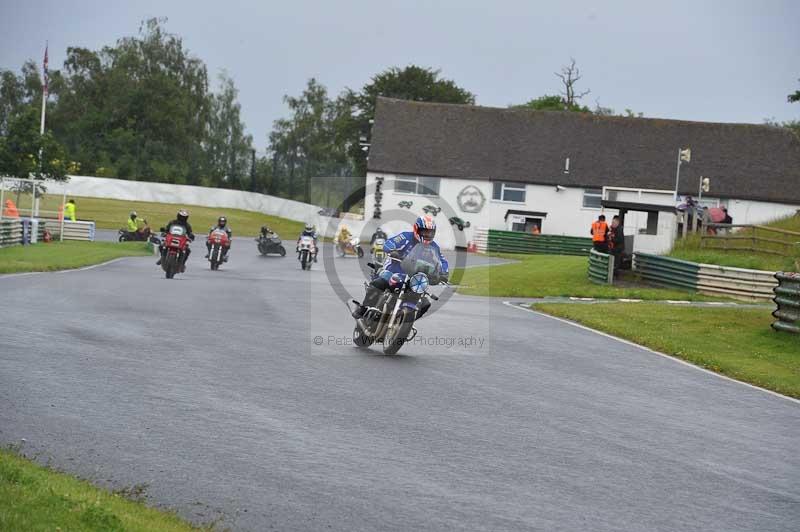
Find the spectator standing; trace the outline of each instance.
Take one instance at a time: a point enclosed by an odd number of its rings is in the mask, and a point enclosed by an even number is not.
[[[727,207],[723,206],[722,209],[725,215],[724,219],[723,219],[722,223],[727,224],[733,224],[733,220],[728,211]]]
[[[614,216],[612,220],[611,227],[609,231],[609,243],[608,243],[611,255],[614,257],[614,267],[615,275],[622,263],[625,249],[625,240],[623,227],[619,216]]]
[[[70,199],[64,206],[63,212],[65,221],[67,219],[71,221],[76,221],[76,205],[74,199]]]
[[[601,214],[596,221],[592,224],[590,232],[591,236],[592,236],[593,246],[596,251],[603,253],[609,253],[608,240],[608,232],[609,230],[605,215]]]

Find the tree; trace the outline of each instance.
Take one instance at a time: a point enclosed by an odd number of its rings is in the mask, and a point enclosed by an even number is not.
[[[788,94],[787,98],[790,103],[793,103],[800,102],[800,89],[789,95]]]
[[[347,144],[341,133],[349,117],[349,110],[340,99],[332,100],[328,97],[327,89],[312,77],[299,97],[285,96],[284,101],[290,110],[290,117],[276,120],[269,138],[275,169],[272,177],[275,181],[270,189],[272,193],[283,193],[292,199],[297,197],[297,178],[302,179],[302,199],[307,202],[311,202],[312,188],[312,177],[326,177],[351,174],[352,170],[347,155]]]
[[[530,108],[536,110],[581,112],[587,113],[591,112],[588,107],[575,104],[568,106],[563,98],[557,95],[546,95],[536,98],[516,107]]]
[[[0,137],[0,173],[21,178],[52,179],[61,181],[66,179],[66,175],[69,164],[64,147],[54,139],[51,132],[40,135],[39,110],[29,105],[10,120],[6,135]]]
[[[252,146],[252,137],[244,132],[244,125],[240,118],[241,109],[237,99],[238,92],[232,79],[223,73],[220,77],[220,91],[211,97],[207,137],[204,147],[207,159],[206,164],[207,176],[214,186],[245,189],[249,187]]]
[[[190,55],[179,37],[163,30],[164,20],[150,19],[142,24],[138,36],[123,38],[97,52],[81,48],[69,48],[63,77],[57,91],[57,102],[49,116],[56,138],[60,139],[88,173],[118,177],[183,183],[196,181],[204,171],[203,143],[208,125],[211,100],[208,90],[206,67],[201,60]]]
[[[560,72],[554,73],[562,82],[564,89],[561,93],[563,98],[564,105],[566,110],[572,110],[570,109],[578,105],[578,100],[589,94],[591,90],[582,91],[576,93],[575,85],[582,77],[576,63],[575,58],[571,58],[569,65],[562,67]]]
[[[342,124],[340,135],[348,139],[348,154],[352,161],[357,175],[366,175],[366,154],[358,143],[358,138],[368,136],[370,129],[370,121],[374,119],[376,100],[380,96],[416,101],[464,104],[475,104],[475,95],[457,85],[453,80],[440,78],[440,71],[413,65],[401,69],[394,66],[372,77],[371,81],[362,88],[360,92],[348,91],[341,97],[345,100],[342,105],[351,108],[350,117],[346,124]]]

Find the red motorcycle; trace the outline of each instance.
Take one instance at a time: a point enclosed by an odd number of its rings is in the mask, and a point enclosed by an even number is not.
[[[208,237],[208,242],[210,246],[208,257],[210,264],[211,270],[218,270],[219,266],[224,262],[225,256],[225,251],[230,245],[230,239],[226,231],[222,229],[214,229]]]
[[[174,225],[170,229],[164,236],[163,245],[165,249],[165,254],[162,260],[162,268],[167,279],[172,279],[176,273],[184,272],[186,257],[190,240],[185,227],[178,225]],[[166,232],[162,227],[162,233]]]

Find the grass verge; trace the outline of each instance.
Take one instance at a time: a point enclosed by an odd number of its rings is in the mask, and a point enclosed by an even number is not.
[[[190,212],[190,221],[196,234],[204,234],[216,222],[219,216],[226,215],[229,225],[234,232],[234,236],[254,236],[258,234],[262,225],[268,225],[283,238],[291,240],[301,233],[304,223],[251,211],[218,207],[205,207],[193,205],[145,202],[70,196],[76,203],[76,212],[78,220],[94,220],[97,228],[115,230],[124,227],[131,211],[136,211],[140,219],[148,219],[152,230],[156,231],[174,218],[179,209],[184,208]],[[59,208],[60,197],[46,196],[43,200],[42,209],[55,211]],[[28,205],[28,201],[20,204]]]
[[[130,242],[124,243],[102,242],[66,241],[60,242],[42,243],[24,246],[14,246],[0,249],[0,273],[10,273],[59,270],[77,268],[104,262],[117,258],[129,256],[140,256],[151,255],[144,242]]]
[[[552,255],[501,255],[519,261],[515,263],[456,270],[452,276],[453,282],[459,284],[458,292],[468,295],[503,297],[561,297],[574,296],[578,297],[658,299],[706,300],[713,299],[693,292],[627,285],[623,286],[612,286],[600,285],[590,282],[587,276],[588,261],[586,257]]]
[[[41,530],[124,531],[186,531],[198,530],[173,514],[146,507],[145,505],[95,487],[89,483],[38,465],[10,451],[0,449],[0,530],[36,531]]]
[[[700,238],[696,234],[675,242],[675,246],[668,255],[674,258],[700,263],[768,271],[797,271],[797,261],[800,257],[783,257],[774,255],[744,251],[725,251],[709,249],[700,247]]]
[[[697,234],[678,240],[669,255],[676,258],[701,263],[761,270],[776,271],[798,271],[800,267],[800,255],[789,257],[783,257],[767,253],[760,253],[736,249],[720,250],[701,248],[701,239]],[[777,229],[800,232],[800,214],[792,216],[781,218],[764,225]],[[788,249],[784,246],[761,241],[758,246],[769,248],[775,251],[784,252]],[[797,239],[790,236],[768,235],[762,232],[761,237],[776,238],[793,242]],[[730,246],[751,246],[748,241],[730,242]],[[750,234],[746,230],[743,234]]]
[[[535,304],[534,309],[581,323],[590,327],[634,342],[734,378],[790,396],[800,398],[800,341],[796,336],[772,331],[769,325],[773,320],[768,309],[750,308],[711,308],[683,307],[652,303],[607,303],[586,305],[570,304]]]

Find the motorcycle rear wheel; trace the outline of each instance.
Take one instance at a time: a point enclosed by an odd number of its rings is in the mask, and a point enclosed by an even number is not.
[[[415,315],[415,311],[405,309],[394,319],[396,320],[394,326],[391,330],[390,335],[385,337],[383,343],[383,352],[387,355],[392,355],[396,354],[406,341],[410,333],[413,326]]]
[[[356,251],[357,251],[357,254],[358,258],[363,258],[364,254],[363,248],[362,248],[359,246]]]

